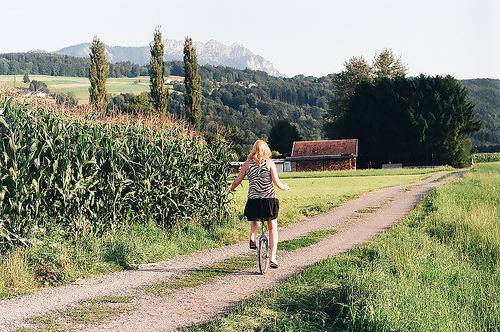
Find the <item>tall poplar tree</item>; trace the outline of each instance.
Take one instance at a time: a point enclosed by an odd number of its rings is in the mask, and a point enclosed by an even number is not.
[[[199,129],[201,121],[202,112],[201,103],[202,99],[201,88],[201,79],[197,59],[196,51],[193,46],[191,38],[187,37],[185,40],[184,51],[184,63],[185,75],[184,82],[186,90],[185,97],[185,117],[189,124],[196,129]]]
[[[150,51],[151,55],[149,67],[150,83],[150,94],[154,110],[159,113],[166,113],[168,108],[168,91],[165,87],[164,82],[164,74],[165,70],[164,65],[164,47],[160,27],[156,27],[154,34],[154,39],[150,47]]]
[[[102,42],[95,36],[92,43],[90,51],[90,65],[89,74],[90,86],[89,90],[90,96],[90,103],[100,112],[104,112],[107,105],[106,82],[109,71],[109,66],[106,59],[106,55],[104,43]]]

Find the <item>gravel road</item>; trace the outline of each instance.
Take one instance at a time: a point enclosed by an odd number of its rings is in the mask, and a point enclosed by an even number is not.
[[[30,325],[25,322],[27,318],[77,306],[80,301],[106,295],[125,294],[133,296],[133,310],[97,325],[75,326],[71,329],[84,331],[173,331],[189,325],[203,323],[228,310],[257,291],[274,287],[281,281],[304,268],[330,256],[336,255],[365,242],[403,218],[420,200],[424,195],[438,186],[462,175],[464,172],[447,173],[441,172],[413,184],[386,188],[370,192],[348,202],[326,213],[305,219],[280,230],[280,240],[292,239],[315,230],[336,227],[338,232],[316,244],[293,252],[284,252],[279,255],[280,268],[269,272],[266,276],[258,275],[255,268],[224,276],[209,284],[189,289],[182,289],[168,296],[160,297],[149,295],[142,290],[142,286],[171,279],[187,271],[202,268],[235,256],[241,255],[249,252],[248,243],[244,242],[210,250],[177,257],[163,262],[141,266],[138,270],[119,272],[84,280],[60,287],[50,288],[26,296],[0,301],[0,331],[8,331]],[[370,207],[371,214],[358,212]]]

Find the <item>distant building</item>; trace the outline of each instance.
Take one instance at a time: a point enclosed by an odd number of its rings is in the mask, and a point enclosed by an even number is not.
[[[290,162],[285,159],[272,159],[274,162],[276,166],[278,172],[286,172],[290,171]]]
[[[46,98],[50,96],[46,93],[41,91],[27,91],[23,93],[23,96],[29,97],[33,97]]]
[[[230,162],[230,167],[232,172],[234,173],[238,173],[240,169],[244,162],[234,161],[232,162]]]
[[[356,159],[358,155],[358,139],[344,139],[340,140],[299,141],[294,142],[291,156],[285,159],[291,162],[291,171],[312,171],[335,170],[349,170],[356,169]]]
[[[285,160],[286,159],[272,159],[274,162],[276,166],[278,172],[289,172],[291,167],[290,166],[290,162]],[[233,173],[238,173],[240,169],[244,162],[234,161],[235,162],[230,162],[230,166]]]

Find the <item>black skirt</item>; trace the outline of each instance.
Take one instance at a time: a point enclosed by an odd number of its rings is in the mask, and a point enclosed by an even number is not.
[[[276,198],[261,198],[257,199],[248,199],[245,207],[244,214],[246,218],[250,221],[259,221],[272,220],[278,218],[279,206],[279,200]]]

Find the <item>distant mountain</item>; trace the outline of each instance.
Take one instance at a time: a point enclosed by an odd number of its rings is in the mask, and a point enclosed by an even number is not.
[[[207,43],[199,42],[194,43],[197,50],[199,61],[201,65],[207,64],[215,66],[221,65],[239,69],[247,69],[263,71],[274,76],[282,76],[272,63],[261,56],[255,54],[243,46],[238,44],[226,45],[214,40],[209,40]],[[116,46],[106,46],[107,54],[110,62],[114,63],[119,62],[129,61],[136,64],[143,65],[148,63],[150,56],[150,51],[149,46],[132,47]],[[165,39],[165,61],[179,61],[183,59],[183,50],[184,42],[175,40]],[[77,45],[66,47],[55,52],[55,53],[78,57],[88,57],[90,50],[90,43],[83,43]]]

